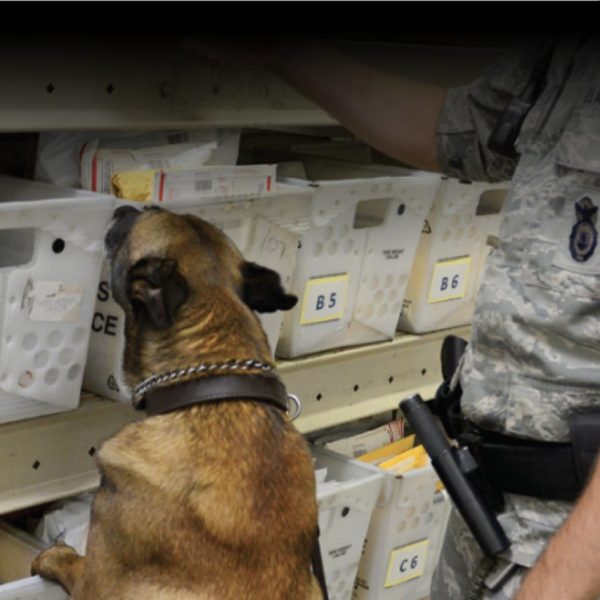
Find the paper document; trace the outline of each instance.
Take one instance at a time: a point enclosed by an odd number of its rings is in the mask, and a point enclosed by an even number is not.
[[[356,435],[333,441],[325,444],[326,448],[352,458],[356,458],[371,451],[394,442],[403,438],[404,434],[404,419],[399,419]]]

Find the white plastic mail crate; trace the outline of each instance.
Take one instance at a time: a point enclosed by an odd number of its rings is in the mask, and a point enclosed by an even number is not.
[[[310,220],[311,190],[301,190],[277,184],[273,191],[259,195],[250,194],[233,196],[220,195],[179,201],[173,204],[167,203],[161,206],[178,213],[196,215],[221,228],[234,242],[246,259],[275,270],[281,277],[284,288],[289,291],[295,264],[299,230],[307,228]],[[121,364],[124,340],[124,313],[113,299],[110,292],[108,268],[105,264],[98,289],[96,308],[91,325],[90,346],[84,381],[85,389],[115,400],[127,401],[129,397],[121,382]],[[259,314],[272,350],[276,347],[282,324],[283,312]]]
[[[399,476],[380,470],[384,475],[381,494],[372,516],[352,598],[358,600],[420,600],[428,597],[433,573],[438,561],[450,511],[450,501],[445,491],[436,492],[437,475],[430,465]]]
[[[369,465],[343,456],[325,449],[313,447],[312,452],[315,459],[315,469],[327,467],[327,479],[342,482],[341,486],[318,494],[319,513],[320,545],[326,582],[330,600],[350,600],[365,538],[372,512],[380,493],[382,478],[380,470]]]
[[[112,197],[22,180],[0,177],[0,423],[75,408],[78,404],[91,322],[102,261],[104,232],[113,212],[114,201]]]
[[[307,178],[287,178],[282,181],[312,190],[312,226],[301,234],[296,268],[291,289],[299,298],[298,305],[284,316],[284,323],[276,355],[287,358],[329,349],[390,339],[394,336],[413,259],[425,217],[432,203],[440,181],[440,176],[406,171],[390,176],[376,166],[360,165],[328,160],[305,160],[301,165]]]
[[[38,577],[30,577],[30,570],[32,561],[43,548],[42,544],[26,533],[4,523],[0,523],[0,600],[68,600],[69,597],[59,585],[45,581]]]
[[[459,326],[470,322],[474,310],[476,297],[490,247],[486,243],[489,235],[498,235],[508,183],[493,184],[444,179],[425,223],[422,235],[418,245],[399,320],[399,329],[410,332],[419,333]]]

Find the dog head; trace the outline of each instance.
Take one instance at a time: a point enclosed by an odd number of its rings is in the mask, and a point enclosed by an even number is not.
[[[107,256],[111,269],[111,287],[114,298],[126,314],[126,339],[125,370],[140,375],[149,370],[140,365],[133,369],[133,363],[141,360],[138,356],[152,353],[157,361],[161,347],[176,344],[184,331],[204,334],[212,327],[211,339],[221,337],[224,329],[230,330],[232,342],[238,336],[267,340],[257,318],[251,311],[268,312],[291,309],[298,300],[285,292],[278,274],[270,269],[244,260],[238,249],[222,231],[199,218],[191,215],[181,215],[157,208],[139,210],[129,205],[117,209],[105,240]],[[191,353],[189,342],[187,346],[181,344],[175,348],[180,352]],[[210,342],[205,334],[203,349],[210,351]],[[204,318],[207,327],[199,331]]]
[[[245,260],[232,242],[221,230],[193,215],[179,215],[155,207],[141,211],[129,205],[117,209],[105,239],[108,258],[111,268],[111,287],[115,299],[128,316],[145,322],[149,327],[164,328],[172,325],[179,309],[192,297],[200,297],[210,288],[212,292],[233,288],[241,300],[256,312],[273,312],[277,310],[288,310],[296,304],[298,298],[284,292],[279,275],[275,271]]]

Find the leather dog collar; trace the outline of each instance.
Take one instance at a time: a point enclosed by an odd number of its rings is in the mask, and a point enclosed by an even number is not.
[[[214,375],[156,388],[148,392],[136,406],[137,409],[145,410],[148,415],[153,416],[167,413],[184,408],[207,402],[238,400],[257,400],[268,404],[287,412],[288,408],[288,395],[284,385],[277,377],[267,377],[260,375]]]
[[[275,374],[275,367],[271,364],[254,359],[231,359],[226,361],[206,362],[185,368],[173,369],[171,371],[155,374],[148,377],[139,383],[133,390],[133,404],[137,408],[138,404],[142,402],[144,398],[149,392],[158,387],[162,387],[166,383],[177,383],[180,379],[198,375],[208,375],[225,374],[233,372],[241,372],[251,370],[260,370],[260,372],[267,374]]]

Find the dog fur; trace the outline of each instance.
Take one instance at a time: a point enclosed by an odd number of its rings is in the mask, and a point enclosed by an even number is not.
[[[317,539],[317,508],[312,463],[306,442],[282,411],[258,402],[241,400],[198,405],[131,424],[103,444],[97,455],[102,483],[94,503],[86,557],[80,557],[68,546],[54,546],[37,557],[31,571],[59,582],[75,600],[317,600],[323,597],[310,568],[310,556]],[[126,313],[125,379],[131,388],[149,376],[205,362],[241,358],[272,362],[267,340],[254,310],[267,311],[291,308],[297,300],[283,291],[277,273],[245,261],[231,241],[219,230],[196,217],[176,215],[162,210],[119,209],[106,239],[113,294]]]

